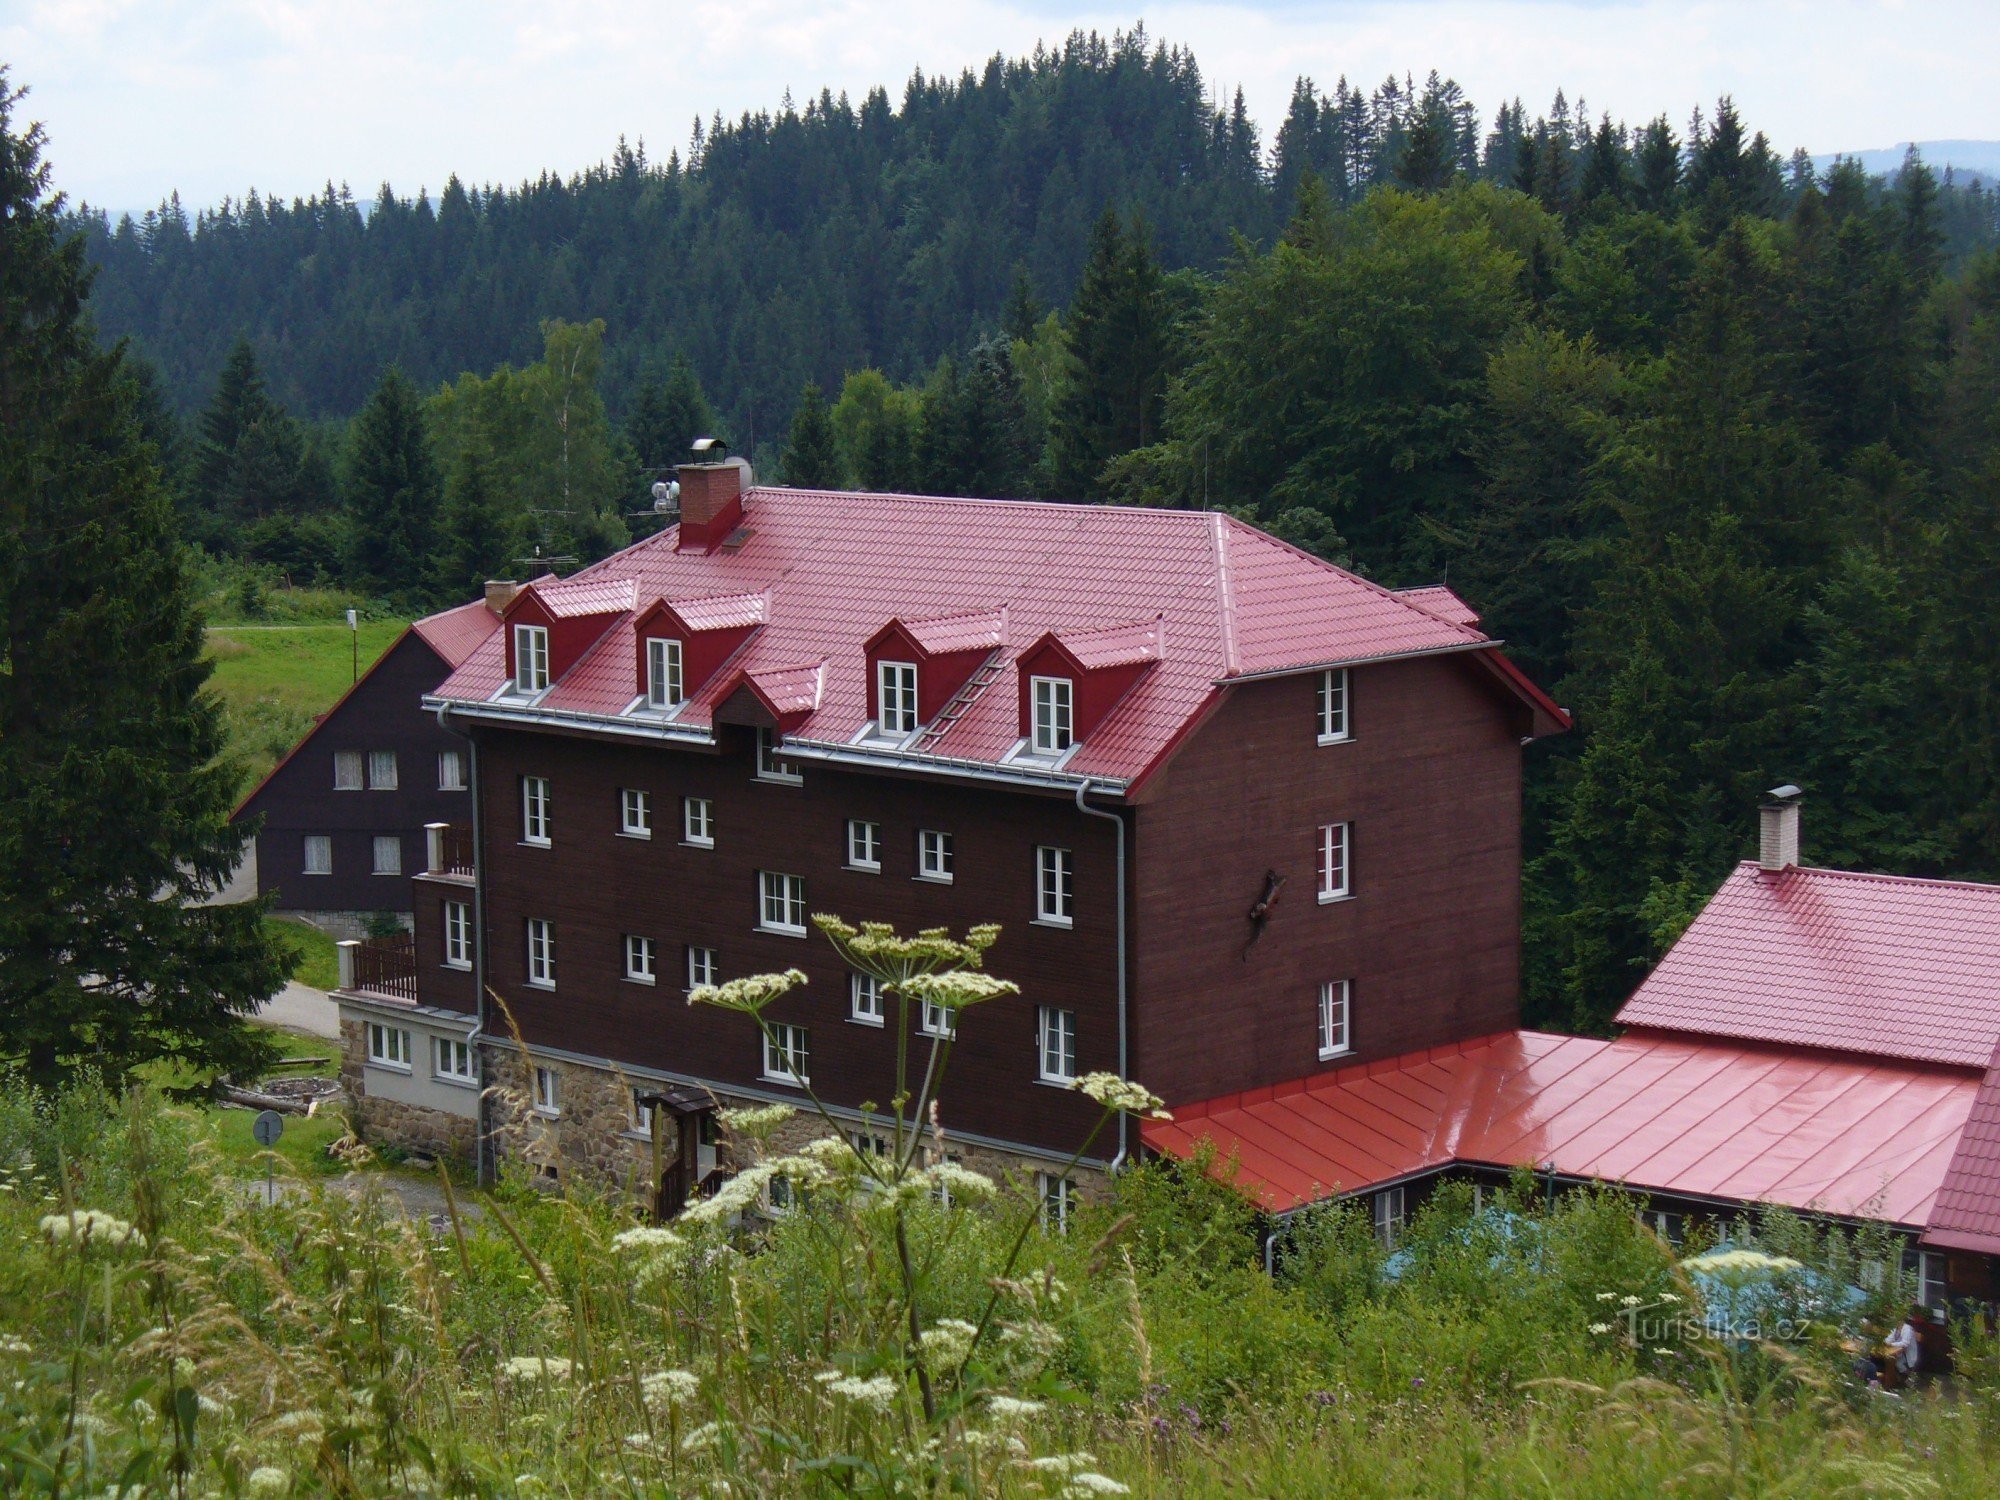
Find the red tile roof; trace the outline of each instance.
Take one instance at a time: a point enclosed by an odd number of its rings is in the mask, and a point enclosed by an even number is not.
[[[1223,1162],[1236,1158],[1239,1186],[1271,1211],[1282,1211],[1452,1165],[1553,1167],[1559,1176],[1617,1181],[1636,1189],[1722,1202],[1767,1203],[1920,1227],[1928,1223],[1980,1084],[1956,1070],[1788,1053],[1776,1049],[1634,1034],[1611,1042],[1522,1031],[1373,1064],[1353,1065],[1280,1086],[1174,1108],[1174,1122],[1146,1122],[1141,1139],[1154,1149],[1185,1158],[1203,1138],[1213,1141]]]
[[[1796,868],[1771,873],[1750,861],[1740,865],[1618,1014],[1626,1027],[1779,1043],[1985,1069],[2000,1038],[2000,886]]]
[[[2000,1255],[2000,1044],[1996,1050],[1981,1083],[1958,1146],[1947,1171],[1923,1241],[1940,1247]]]
[[[482,600],[478,600],[416,620],[411,627],[451,669],[462,665],[475,649],[497,630],[500,617]]]
[[[1007,612],[1007,655],[1001,675],[924,749],[939,760],[998,764],[1013,750],[1019,735],[1014,658],[1048,632],[1072,635],[1160,620],[1166,649],[1063,765],[1063,773],[1130,783],[1152,768],[1227,680],[1442,650],[1492,653],[1487,637],[1229,518],[1201,512],[757,488],[748,493],[742,544],[682,552],[673,528],[586,569],[560,587],[619,602],[626,587],[640,612],[662,597],[675,604],[727,594],[769,595],[769,615],[738,653],[676,716],[676,727],[706,729],[715,706],[739,686],[742,674],[825,661],[822,690],[808,717],[787,732],[793,742],[844,748],[868,718],[863,645],[889,621],[934,622]],[[533,705],[538,710],[584,717],[616,718],[632,703],[635,644],[630,617],[616,621],[592,649]],[[504,644],[495,639],[473,655],[438,692],[441,698],[482,705],[505,688]],[[1517,674],[1498,672],[1495,679],[1530,703],[1543,730],[1566,727],[1559,709]]]
[[[1397,590],[1399,597],[1449,621],[1463,626],[1477,626],[1480,622],[1480,615],[1450,588],[1442,585],[1431,585]]]
[[[901,622],[912,639],[926,651],[934,655],[974,650],[991,650],[1007,643],[1008,613],[1002,608],[968,613],[961,613],[933,619]]]

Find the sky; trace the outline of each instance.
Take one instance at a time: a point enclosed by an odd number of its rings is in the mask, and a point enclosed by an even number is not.
[[[177,0],[0,0],[0,58],[31,91],[22,113],[45,124],[58,189],[111,211],[144,209],[177,188],[190,209],[254,188],[290,198],[341,181],[366,198],[385,180],[406,195],[446,180],[515,182],[549,169],[567,173],[606,158],[621,133],[659,155],[686,141],[693,117],[776,106],[788,87],[800,101],[826,87],[858,97],[879,82],[896,98],[913,70],[954,73],[999,52],[1015,56],[1076,29],[1128,29],[1142,14],[1150,37],[1189,46],[1218,94],[1241,88],[1268,144],[1299,74],[1329,86],[1342,73],[1359,85],[1434,68],[1457,79],[1487,119],[1498,102],[1518,96],[1539,112],[1559,89],[1634,122],[1665,112],[1680,126],[1693,105],[1725,93],[1784,152],[1861,150],[1917,140],[2000,138],[2000,97],[1987,66],[2000,50],[2000,7],[1991,0],[1192,0],[1131,10],[1033,0]]]

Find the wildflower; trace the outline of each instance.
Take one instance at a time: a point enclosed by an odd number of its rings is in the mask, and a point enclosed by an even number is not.
[[[1683,1300],[1679,1295],[1670,1293],[1662,1293],[1658,1300],[1661,1302],[1669,1304],[1676,1304]]]
[[[1024,1420],[1039,1414],[1044,1410],[1044,1403],[1038,1401],[1018,1399],[1002,1395],[992,1395],[987,1400],[987,1412],[997,1420],[1012,1421]]]
[[[1628,1295],[1619,1299],[1622,1306],[1628,1307],[1636,1307],[1641,1305],[1642,1299],[1635,1295]]]
[[[1094,1456],[1086,1451],[1069,1454],[1050,1455],[1027,1460],[1022,1466],[1032,1471],[1068,1475],[1096,1461]]]
[[[904,995],[949,1012],[955,1012],[985,1001],[1020,994],[1019,986],[1013,982],[998,979],[980,972],[965,970],[954,970],[942,973],[915,976],[900,983],[899,988]]]
[[[1654,1346],[1652,1352],[1658,1355],[1671,1355],[1676,1352],[1673,1348]]]
[[[663,1227],[653,1226],[639,1226],[622,1231],[613,1238],[612,1247],[618,1250],[664,1251],[682,1247],[685,1243],[682,1237]]]
[[[688,1433],[682,1440],[681,1445],[683,1452],[691,1454],[707,1450],[717,1446],[722,1436],[722,1429],[719,1423],[708,1422]]]
[[[27,1341],[11,1336],[0,1336],[0,1355],[24,1355],[32,1352],[32,1347]]]
[[[1592,1334],[1601,1335],[1612,1332],[1614,1325],[1607,1322],[1597,1322],[1589,1325],[1589,1330]]]
[[[692,1372],[681,1369],[668,1369],[643,1375],[639,1381],[643,1398],[650,1409],[661,1410],[691,1401],[698,1395],[700,1387],[699,1378]]]
[[[505,1378],[524,1381],[568,1379],[574,1365],[570,1359],[557,1357],[516,1356],[505,1361],[501,1373]]]
[[[1596,1300],[1603,1302],[1609,1302],[1617,1300],[1618,1294],[1614,1292],[1607,1291],[1596,1294]]]
[[[1106,1108],[1121,1113],[1139,1114],[1157,1120],[1171,1120],[1171,1115],[1164,1110],[1162,1099],[1141,1085],[1109,1072],[1094,1072],[1077,1079],[1070,1085]]]
[[[1728,1274],[1780,1273],[1801,1269],[1801,1262],[1788,1257],[1774,1256],[1750,1249],[1730,1249],[1714,1251],[1682,1262],[1683,1268],[1698,1272]]]
[[[985,952],[997,939],[1001,928],[991,923],[969,928],[963,940],[954,940],[944,927],[924,929],[912,937],[903,937],[887,923],[865,922],[857,929],[831,915],[817,913],[812,921],[853,966],[896,984],[916,974],[933,974],[946,969],[981,969]]]
[[[748,976],[717,985],[696,985],[687,996],[689,1005],[709,1005],[756,1015],[771,1003],[793,989],[808,982],[805,973],[795,968],[776,973]]]
[[[44,1216],[40,1222],[41,1233],[53,1244],[73,1242],[81,1247],[96,1244],[119,1246],[135,1241],[142,1246],[145,1238],[128,1222],[97,1210],[84,1209],[62,1214]]]
[[[939,1366],[955,1365],[961,1362],[969,1352],[977,1330],[973,1324],[960,1319],[941,1319],[920,1336],[920,1345],[925,1353],[932,1356]]]
[[[1063,1493],[1067,1497],[1083,1497],[1099,1495],[1124,1495],[1130,1493],[1129,1487],[1100,1473],[1092,1471],[1081,1471],[1071,1475]]]
[[[815,1378],[831,1393],[880,1412],[888,1412],[900,1389],[897,1382],[887,1375],[864,1377],[852,1376],[838,1370],[820,1372]]]
[[[938,1163],[915,1175],[927,1189],[940,1192],[952,1202],[992,1198],[997,1191],[997,1186],[991,1178],[956,1163],[947,1161]]]
[[[287,1471],[271,1466],[260,1466],[248,1474],[246,1488],[251,1497],[280,1497],[289,1493],[291,1480]]]
[[[718,1111],[718,1118],[725,1128],[738,1134],[757,1135],[786,1123],[797,1113],[791,1105],[778,1103],[754,1108],[726,1108]]]

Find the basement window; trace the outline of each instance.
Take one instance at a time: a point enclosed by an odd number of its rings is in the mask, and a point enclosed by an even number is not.
[[[411,1036],[408,1030],[370,1021],[368,1025],[368,1058],[370,1063],[407,1072],[411,1065]]]

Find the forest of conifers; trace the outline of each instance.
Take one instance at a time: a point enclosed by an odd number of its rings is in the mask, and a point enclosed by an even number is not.
[[[913,78],[898,109],[882,91],[704,125],[664,160],[635,148],[578,177],[356,205],[342,189],[288,205],[251,196],[188,220],[176,203],[136,223],[77,213],[99,273],[92,302],[102,332],[128,336],[150,381],[145,420],[172,463],[192,536],[289,578],[326,577],[412,603],[455,598],[532,547],[588,558],[630,537],[649,482],[711,428],[791,483],[1232,508],[1305,548],[1394,586],[1447,580],[1576,717],[1577,731],[1531,752],[1527,808],[1526,1015],[1540,1024],[1601,1024],[1749,844],[1758,792],[1786,780],[1806,787],[1809,861],[1911,874],[2000,879],[2000,196],[1911,162],[1888,180],[1778,152],[1727,103],[1633,126],[1560,100],[1540,118],[1511,103],[1483,123],[1449,81],[1298,91],[1268,150],[1242,108],[1212,101],[1192,57],[1134,35],[1086,39],[954,80]]]

